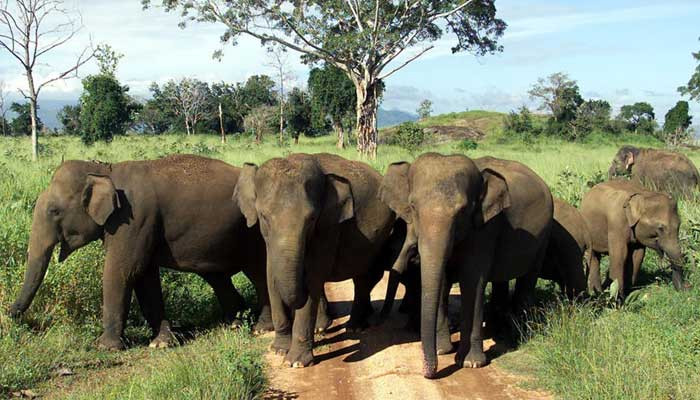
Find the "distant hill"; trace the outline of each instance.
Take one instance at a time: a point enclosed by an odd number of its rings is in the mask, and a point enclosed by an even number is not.
[[[411,121],[418,121],[418,116],[414,114],[407,112],[399,110],[387,110],[379,107],[377,118],[377,124],[379,128],[394,126],[404,122]]]
[[[431,134],[436,141],[472,139],[478,140],[483,138],[488,135],[501,129],[505,113],[477,110],[472,111],[458,112],[443,114],[430,117],[417,122],[427,132]],[[380,130],[380,140],[391,142],[391,137],[396,131],[396,127],[388,127]]]

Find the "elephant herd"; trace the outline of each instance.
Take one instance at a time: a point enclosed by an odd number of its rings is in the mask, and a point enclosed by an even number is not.
[[[364,330],[372,313],[370,293],[387,269],[391,271],[382,317],[388,315],[399,281],[407,287],[404,302],[420,325],[425,377],[436,376],[438,354],[452,352],[446,303],[452,284],[458,281],[461,295],[460,340],[455,359],[458,366],[477,368],[488,363],[481,344],[485,286],[492,282],[492,302],[503,310],[525,308],[539,277],[556,281],[569,298],[601,289],[600,256],[610,255],[609,279],[617,283],[622,300],[637,277],[647,247],[667,256],[672,265],[674,286],[683,288],[683,257],[678,240],[679,218],[675,200],[668,193],[647,189],[643,184],[686,194],[697,189],[698,173],[691,161],[675,152],[654,156],[654,150],[623,147],[610,167],[610,179],[621,173],[631,175],[632,179],[611,179],[592,188],[583,198],[580,210],[552,196],[548,186],[533,170],[518,162],[486,157],[473,160],[463,155],[422,154],[413,162],[392,163],[383,176],[364,163],[329,154],[296,154],[238,168],[217,160],[189,155],[175,155],[156,160],[114,163],[67,161],[58,166],[48,188],[39,195],[34,211],[24,283],[9,313],[17,317],[29,307],[44,277],[55,247],[60,245],[59,262],[84,245],[101,238],[106,252],[103,276],[103,331],[97,345],[109,349],[124,349],[123,334],[133,291],[153,334],[152,347],[166,347],[177,342],[164,313],[159,267],[198,273],[213,289],[228,322],[235,324],[244,302],[230,281],[232,275],[242,271],[255,286],[261,308],[255,331],[275,330],[272,350],[284,356],[285,366],[304,367],[313,364],[314,334],[330,326],[323,284],[352,278],[355,292],[347,330]],[[508,283],[517,280],[511,300]],[[650,164],[655,160],[663,165],[663,173]]]

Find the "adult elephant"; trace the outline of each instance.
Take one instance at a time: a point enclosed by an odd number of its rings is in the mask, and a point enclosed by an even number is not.
[[[233,196],[251,227],[259,221],[268,253],[267,274],[275,336],[272,349],[280,354],[285,354],[285,365],[304,368],[313,362],[313,343],[317,304],[325,282],[353,279],[355,287],[355,298],[347,328],[351,330],[363,327],[371,311],[370,291],[383,274],[383,267],[378,261],[392,229],[396,216],[377,196],[382,176],[364,163],[345,160],[339,156],[327,154],[294,154],[284,158],[272,158],[258,167],[246,163]]]
[[[434,152],[419,156],[414,163],[396,163],[389,166],[383,182],[382,198],[400,217],[413,226],[421,263],[421,336],[424,359],[424,377],[434,378],[437,370],[436,335],[439,320],[446,320],[446,301],[449,288],[447,274],[453,269],[458,274],[462,298],[461,341],[455,360],[457,365],[477,368],[486,364],[481,334],[484,288],[488,281],[501,282],[517,278],[515,300],[522,305],[533,290],[544,257],[553,214],[552,197],[547,185],[532,171],[521,163],[486,157],[474,161],[463,155],[441,155]]]
[[[665,193],[651,191],[634,182],[622,180],[613,180],[596,185],[583,197],[581,211],[591,231],[593,253],[589,275],[589,289],[598,292],[602,290],[599,267],[601,255],[610,254],[609,273],[611,279],[618,282],[618,297],[622,301],[627,293],[627,288],[635,284],[647,248],[653,249],[668,257],[671,263],[673,283],[677,290],[683,288],[683,279],[682,268],[684,261],[678,237],[680,222],[676,202],[672,197]]]
[[[106,252],[103,280],[103,332],[98,342],[101,347],[109,349],[124,349],[122,336],[133,290],[136,294],[142,311],[154,334],[151,346],[160,347],[175,343],[169,324],[165,318],[159,271],[159,266],[197,273],[212,286],[228,321],[233,321],[244,302],[232,284],[230,276],[242,270],[254,283],[262,308],[257,328],[263,330],[272,327],[265,275],[265,245],[258,230],[247,227],[240,210],[230,199],[240,175],[240,169],[217,160],[188,155],[176,155],[153,161],[132,161],[109,164],[95,162],[69,161],[62,163],[55,172],[48,188],[40,194],[36,203],[29,242],[28,265],[22,290],[9,312],[16,317],[29,307],[45,275],[54,247],[60,245],[59,261],[63,261],[76,250],[95,240],[102,239]]]
[[[609,179],[629,175],[632,180],[651,189],[686,195],[696,190],[700,182],[700,175],[696,167],[688,157],[681,153],[664,150],[648,148],[639,148],[632,146],[623,146],[617,153],[613,160],[609,169]]]

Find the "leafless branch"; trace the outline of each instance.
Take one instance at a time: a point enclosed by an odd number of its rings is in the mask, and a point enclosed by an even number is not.
[[[384,79],[406,66],[408,64],[412,62],[420,57],[428,51],[435,47],[431,45],[423,49],[419,52],[413,56],[397,67],[393,69],[389,72],[382,75],[378,78],[380,80]]]

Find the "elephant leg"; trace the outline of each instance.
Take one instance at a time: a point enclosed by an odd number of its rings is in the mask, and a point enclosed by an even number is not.
[[[632,274],[630,284],[631,285],[637,284],[636,283],[641,266],[645,256],[645,252],[646,248],[645,247],[641,247],[633,250],[631,260],[632,258]]]
[[[199,274],[213,289],[222,309],[224,322],[235,327],[239,327],[243,324],[237,316],[238,312],[242,310],[245,306],[245,301],[232,284],[230,274],[210,272]]]
[[[110,350],[121,350],[125,349],[125,345],[122,339],[126,318],[128,313],[131,300],[132,288],[132,283],[128,277],[123,272],[125,268],[124,264],[114,260],[115,257],[108,254],[103,275],[103,314],[102,319],[104,331],[98,340],[98,347]]]
[[[350,319],[347,323],[346,330],[350,332],[354,332],[364,330],[368,325],[368,318],[373,312],[370,296],[371,291],[381,278],[383,274],[383,270],[377,268],[370,271],[365,275],[353,279],[354,285],[354,299]]]
[[[489,330],[494,337],[501,335],[504,331],[507,324],[507,318],[510,311],[510,304],[509,281],[504,281],[502,282],[491,282],[492,287],[491,300],[491,308],[490,306],[487,322],[487,326]]]
[[[292,323],[291,312],[283,302],[279,293],[273,284],[273,280],[271,276],[271,271],[267,270],[267,282],[271,313],[275,336],[273,342],[269,348],[278,355],[286,355],[291,346],[292,336]]]
[[[451,286],[446,276],[443,279],[438,308],[436,331],[436,348],[437,354],[441,355],[450,353],[454,350],[449,329],[449,319],[448,315],[449,295]]]
[[[474,271],[470,271],[460,277],[460,287],[462,299],[461,322],[461,335],[459,348],[455,358],[455,362],[458,367],[479,368],[486,365],[487,359],[483,349],[483,339],[481,334],[483,318],[483,299],[486,282],[485,277],[478,272]]]
[[[618,284],[617,300],[620,301],[624,300],[626,294],[625,287],[626,284],[625,279],[625,267],[627,263],[628,253],[628,247],[627,243],[621,240],[611,241],[609,246],[610,250],[609,254],[610,260],[609,273],[610,279]]]
[[[515,312],[521,313],[529,307],[533,302],[534,292],[541,269],[545,259],[547,246],[542,246],[538,251],[532,263],[530,271],[525,275],[517,279],[513,295],[513,304]]]
[[[600,266],[601,254],[597,252],[591,250],[592,253],[589,267],[588,276],[588,286],[589,292],[594,293],[598,293],[602,292],[602,287],[600,271]]]
[[[330,317],[328,307],[328,301],[325,294],[325,290],[323,290],[320,297],[319,302],[316,321],[315,328],[315,333],[322,333],[332,325],[333,319]]]
[[[140,277],[134,281],[134,290],[142,312],[144,317],[150,325],[154,338],[148,346],[154,348],[161,348],[170,347],[177,344],[177,340],[172,332],[170,324],[164,317],[165,313],[159,271],[158,266],[152,266]]]
[[[314,330],[319,303],[322,291],[322,285],[321,288],[310,288],[309,297],[302,308],[295,311],[293,326],[291,346],[284,360],[284,365],[295,368],[301,368],[309,366],[313,363],[313,352]]]
[[[262,265],[243,270],[244,273],[253,284],[256,290],[257,300],[260,307],[260,310],[257,321],[252,330],[257,333],[267,332],[273,330],[274,328],[271,309],[265,270],[267,269],[264,263]]]

